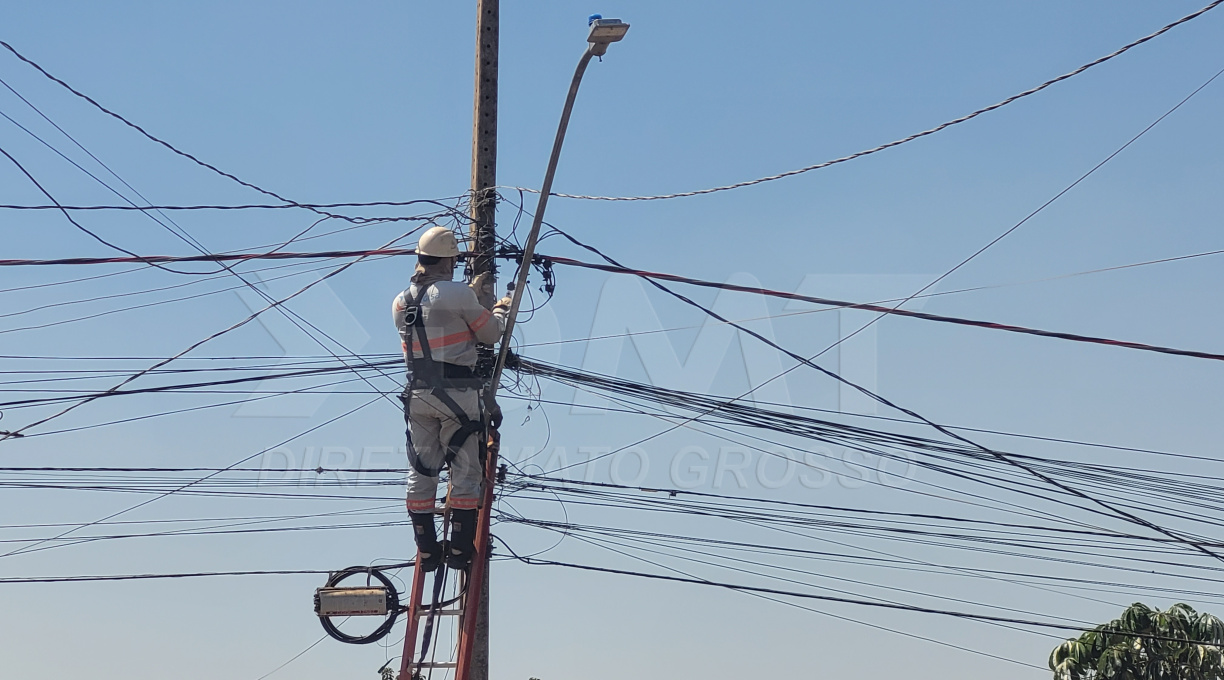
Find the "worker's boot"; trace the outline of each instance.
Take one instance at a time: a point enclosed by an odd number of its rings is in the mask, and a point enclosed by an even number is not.
[[[474,543],[476,534],[477,522],[477,509],[472,509],[451,511],[451,525],[449,545],[446,558],[447,566],[453,569],[464,570],[470,565],[475,549]]]
[[[421,569],[426,572],[435,571],[442,563],[445,553],[437,538],[433,512],[424,513],[410,512],[410,517],[413,525]]]

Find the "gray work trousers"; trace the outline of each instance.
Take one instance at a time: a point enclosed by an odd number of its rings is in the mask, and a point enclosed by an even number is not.
[[[425,474],[418,467],[435,471],[443,467],[448,444],[462,423],[448,406],[431,394],[430,389],[413,389],[409,401],[408,423],[410,432],[409,451],[409,469],[407,475],[407,507],[410,512],[426,512],[433,509],[437,494],[438,476]],[[448,505],[454,509],[473,509],[478,507],[481,496],[483,472],[479,457],[480,431],[468,436],[456,452],[450,465]],[[475,389],[447,389],[446,393],[464,412],[469,419],[479,422],[481,418],[479,390]]]

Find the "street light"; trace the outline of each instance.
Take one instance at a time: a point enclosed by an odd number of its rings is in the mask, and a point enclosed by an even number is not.
[[[564,138],[581,79],[592,57],[605,55],[609,44],[621,40],[628,31],[629,24],[614,19],[608,20],[593,14],[589,19],[588,45],[579,62],[569,88],[530,231],[523,250],[521,264],[516,279],[499,353],[494,368],[492,379],[485,396],[490,400],[496,393],[509,351],[517,314],[519,309],[550,193]],[[486,461],[483,494],[485,514],[492,506],[497,454],[491,450]],[[487,556],[474,562],[467,583],[486,583],[483,577],[488,564]],[[477,546],[490,546],[488,518],[486,513],[477,530]],[[458,660],[456,678],[466,678],[471,667],[472,659],[470,654]],[[478,616],[471,616],[463,622],[463,634],[469,639],[475,638]],[[472,593],[471,596],[483,597],[481,593]]]
[[[568,92],[530,230],[523,250],[520,268],[515,282],[511,306],[507,313],[505,330],[489,393],[496,392],[509,350],[515,323],[540,230],[572,109],[581,80],[592,57],[602,57],[611,43],[622,40],[631,25],[618,19],[605,19],[600,15],[596,14],[589,17],[588,45],[578,64]]]
[[[603,19],[601,15],[596,14],[589,18],[590,31],[588,37],[589,48],[594,56],[602,56],[606,53],[607,47],[610,43],[620,41],[626,34],[630,25],[618,19]]]

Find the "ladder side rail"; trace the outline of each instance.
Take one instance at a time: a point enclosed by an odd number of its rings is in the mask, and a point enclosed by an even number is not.
[[[495,437],[490,436],[488,442],[484,473],[485,478],[482,493],[483,501],[478,514],[478,523],[475,544],[476,549],[472,561],[464,595],[461,631],[458,652],[458,665],[455,676],[456,680],[469,680],[475,639],[475,631],[478,619],[482,592],[491,550],[490,523],[498,463],[499,447]]]
[[[418,557],[415,567],[410,601],[407,613],[406,629],[399,676],[400,680],[412,680],[413,661],[419,623],[418,613],[421,607],[426,575],[420,568],[420,561]]]

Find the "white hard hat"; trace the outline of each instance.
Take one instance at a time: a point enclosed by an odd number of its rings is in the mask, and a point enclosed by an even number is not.
[[[416,251],[418,255],[446,258],[459,256],[460,253],[457,240],[452,231],[443,226],[436,226],[427,230],[420,238]]]

